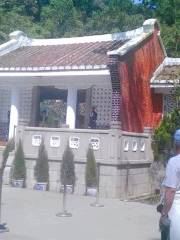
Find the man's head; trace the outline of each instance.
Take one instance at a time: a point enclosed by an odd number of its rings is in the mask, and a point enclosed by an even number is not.
[[[175,145],[177,151],[180,152],[180,129],[176,130],[176,131],[174,135],[174,139]]]

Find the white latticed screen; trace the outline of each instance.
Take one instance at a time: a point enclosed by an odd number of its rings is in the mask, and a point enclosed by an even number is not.
[[[19,115],[19,123],[20,125],[24,125],[27,126],[29,124],[30,120],[31,109],[32,101],[32,89],[25,88],[20,90],[20,98]]]
[[[177,105],[176,100],[174,96],[170,94],[166,94],[168,95],[164,95],[163,101],[164,105],[164,110],[163,108],[164,113],[168,113],[170,112],[175,108],[176,108]]]
[[[97,122],[97,127],[100,128],[106,128],[110,126],[111,118],[112,97],[112,90],[107,88],[99,88],[94,86],[92,89],[92,105],[96,107],[97,115],[98,113]]]

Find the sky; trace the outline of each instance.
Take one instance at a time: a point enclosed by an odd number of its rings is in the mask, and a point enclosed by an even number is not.
[[[133,0],[133,2],[137,4],[138,3],[142,3],[142,0]]]

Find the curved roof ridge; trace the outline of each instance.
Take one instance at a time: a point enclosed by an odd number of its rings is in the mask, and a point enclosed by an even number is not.
[[[126,40],[136,36],[142,34],[143,30],[143,28],[141,27],[134,30],[129,31],[125,32],[116,33],[110,34],[96,35],[77,37],[64,38],[50,39],[31,39],[30,43],[30,46],[34,46],[51,45],[71,44],[86,43],[100,42],[117,41]]]

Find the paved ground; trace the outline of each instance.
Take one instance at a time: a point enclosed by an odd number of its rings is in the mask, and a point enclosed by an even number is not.
[[[90,207],[90,203],[94,202],[94,198],[79,196],[68,196],[68,210],[74,215],[70,218],[59,218],[54,215],[61,210],[61,195],[54,192],[41,192],[24,189],[19,189],[4,187],[3,196],[3,221],[7,222],[10,229],[10,233],[0,233],[0,240],[73,240],[160,240],[160,235],[158,231],[158,216],[155,211],[155,207],[140,203],[126,202],[122,202],[118,200],[106,199],[101,199],[101,201],[104,205],[104,208],[96,208]]]

